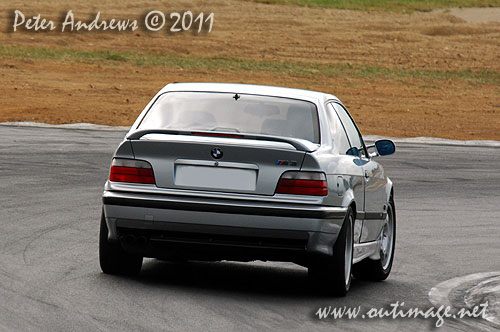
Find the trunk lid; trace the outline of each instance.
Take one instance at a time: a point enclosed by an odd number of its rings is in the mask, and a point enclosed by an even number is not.
[[[272,141],[241,138],[159,134],[148,134],[140,138],[131,139],[132,148],[136,159],[145,160],[152,164],[157,186],[163,188],[182,189],[268,195],[273,195],[280,176],[286,171],[300,169],[306,152],[298,150],[291,144],[284,141]]]

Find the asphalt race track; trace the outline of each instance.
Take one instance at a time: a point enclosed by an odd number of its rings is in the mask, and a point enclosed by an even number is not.
[[[0,126],[0,331],[368,331],[420,331],[433,329],[436,319],[332,319],[318,320],[314,313],[322,306],[361,306],[363,310],[386,307],[398,301],[407,307],[430,308],[429,290],[447,280],[472,274],[500,271],[500,201],[500,148],[400,143],[396,155],[379,159],[395,184],[397,219],[397,239],[396,256],[392,273],[388,281],[377,283],[354,281],[347,298],[332,298],[312,293],[307,286],[307,270],[289,263],[205,263],[201,262],[173,263],[147,259],[138,278],[115,277],[102,274],[98,264],[98,233],[102,189],[107,175],[111,154],[125,132]],[[438,331],[493,330],[493,325],[482,319],[462,321],[448,319]],[[481,299],[482,289],[467,279],[468,285],[454,283],[445,297],[453,304],[458,304],[470,288],[475,288],[474,299]],[[491,273],[482,277],[492,276],[500,285],[499,274]],[[497,308],[490,313],[500,313]]]

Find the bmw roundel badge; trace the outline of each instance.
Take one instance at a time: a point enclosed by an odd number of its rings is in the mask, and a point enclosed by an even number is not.
[[[222,150],[219,148],[213,148],[211,151],[211,155],[214,159],[218,159],[222,158],[223,154]]]

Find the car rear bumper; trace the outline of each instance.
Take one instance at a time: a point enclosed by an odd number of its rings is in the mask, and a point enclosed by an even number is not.
[[[244,260],[262,259],[294,261],[300,260],[306,255],[313,253],[332,255],[332,249],[342,225],[347,209],[340,207],[330,207],[311,204],[277,203],[266,201],[227,199],[215,199],[114,191],[106,190],[103,195],[104,212],[110,233],[109,240],[119,240],[131,250],[140,250],[144,256],[161,257],[170,253],[195,259],[221,259]]]

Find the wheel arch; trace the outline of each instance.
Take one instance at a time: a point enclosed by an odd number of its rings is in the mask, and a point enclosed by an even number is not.
[[[348,208],[350,207],[353,213],[354,219],[356,219],[357,210],[356,206],[356,202],[357,201],[353,200],[349,203]]]
[[[386,195],[387,201],[388,203],[392,196],[393,199],[394,197],[394,193],[393,182],[388,178],[387,178]]]
[[[348,189],[344,194],[342,202],[342,206],[345,207],[354,207],[352,211],[356,212],[356,201],[354,193],[352,189]]]
[[[345,195],[344,198],[343,202],[343,206],[347,208],[351,208],[353,214],[354,220],[353,230],[354,234],[354,243],[359,243],[361,235],[362,225],[362,220],[357,219],[358,207],[357,202],[354,196],[354,194],[352,190],[348,190]]]

